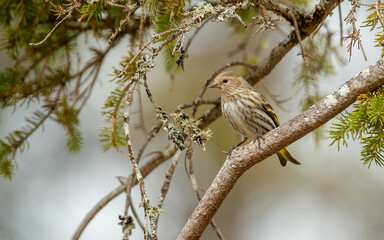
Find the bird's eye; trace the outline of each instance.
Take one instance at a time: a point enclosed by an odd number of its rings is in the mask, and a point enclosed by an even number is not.
[[[228,79],[224,79],[223,82],[226,83],[228,82]]]

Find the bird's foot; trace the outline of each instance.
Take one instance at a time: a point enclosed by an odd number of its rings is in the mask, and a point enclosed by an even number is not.
[[[229,156],[231,156],[233,150],[234,150],[239,146],[233,146],[228,152],[224,151],[222,152]]]
[[[258,146],[262,145],[261,144],[261,139],[264,143],[265,141],[265,140],[263,136],[261,136],[257,137],[254,141],[253,139],[253,143],[257,143]]]

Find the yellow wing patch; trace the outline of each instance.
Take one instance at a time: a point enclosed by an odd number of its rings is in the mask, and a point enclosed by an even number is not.
[[[267,103],[263,103],[263,108],[264,112],[268,114],[269,117],[273,120],[277,127],[278,126],[280,125],[276,115],[275,115],[274,111],[271,106]]]

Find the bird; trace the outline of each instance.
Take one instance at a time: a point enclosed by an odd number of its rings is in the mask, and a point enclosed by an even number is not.
[[[233,147],[228,152],[228,156],[236,148],[242,145],[248,139],[260,140],[263,135],[280,125],[276,115],[273,109],[265,97],[254,89],[243,77],[236,73],[231,71],[221,72],[215,79],[213,83],[208,88],[217,88],[221,94],[221,107],[224,117],[229,121],[232,126],[242,137],[242,141]],[[302,164],[293,158],[285,147],[276,153],[282,166],[286,166],[287,161],[300,166]]]

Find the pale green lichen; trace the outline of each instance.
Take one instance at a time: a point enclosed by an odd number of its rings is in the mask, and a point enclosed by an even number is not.
[[[189,115],[182,112],[178,112],[180,113],[172,113],[171,116],[178,124],[181,128],[182,132],[186,134],[191,134],[191,138],[193,142],[197,143],[203,150],[205,150],[206,142],[207,141],[212,137],[212,131],[209,129],[205,130],[201,130],[199,127],[201,121],[191,118]]]
[[[144,8],[146,12],[146,13],[150,19],[150,22],[153,24],[157,23],[158,18],[160,13],[161,5],[161,1],[155,0],[146,0],[144,4]]]
[[[164,111],[163,111],[161,107],[156,107],[156,111],[157,119],[161,121],[163,123],[163,127],[165,131],[166,131],[168,136],[168,140],[172,141],[177,147],[178,149],[183,150],[185,149],[184,138],[181,131],[178,130],[173,122],[170,121],[168,114]]]
[[[150,207],[148,211],[148,213],[149,217],[154,218],[156,218],[159,214],[160,216],[160,213],[164,212],[164,210],[158,207]]]

